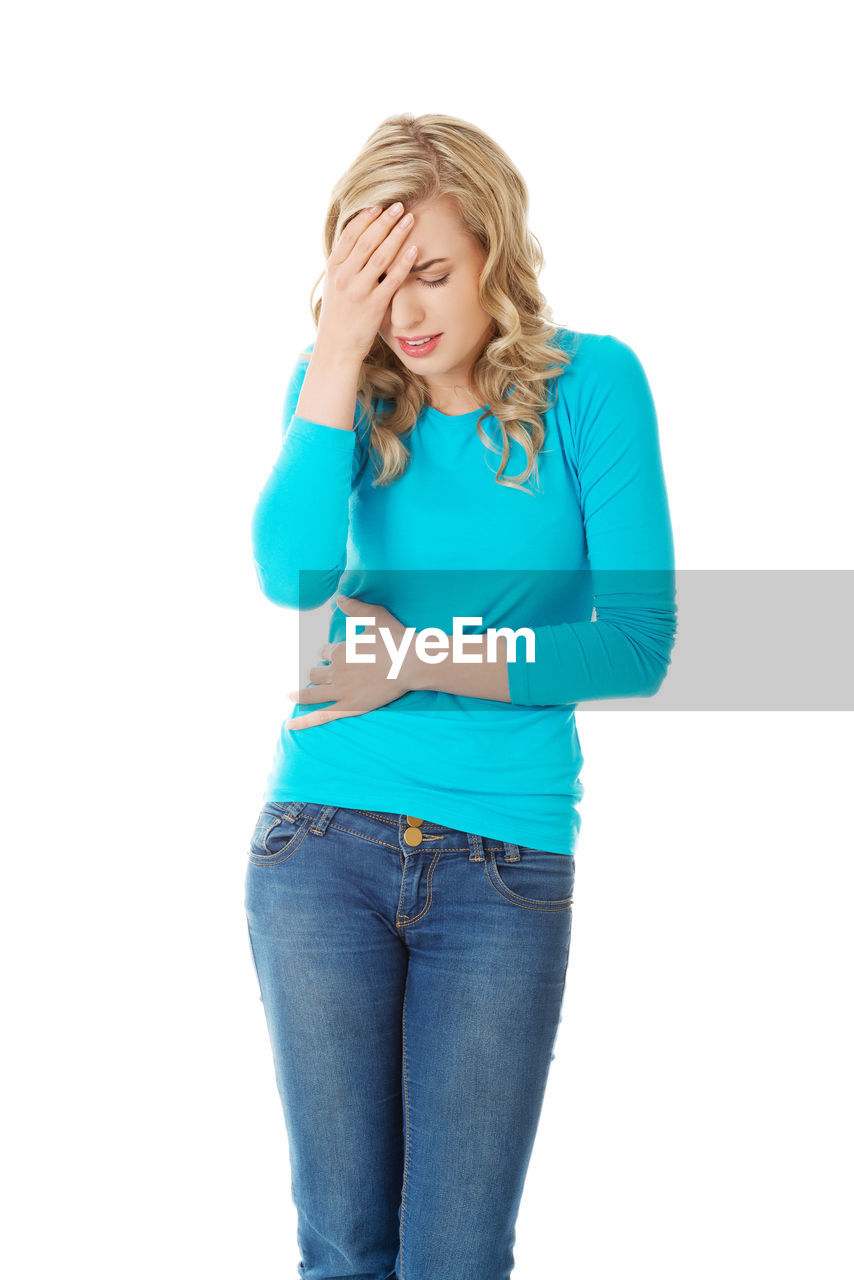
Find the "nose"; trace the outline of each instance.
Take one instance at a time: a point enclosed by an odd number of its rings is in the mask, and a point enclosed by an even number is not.
[[[417,312],[412,311],[412,301],[411,290],[399,289],[392,298],[388,309],[386,318],[393,332],[399,334],[411,334],[419,332],[419,327],[423,327],[424,319],[424,313],[423,309]],[[404,292],[411,296],[403,297]]]

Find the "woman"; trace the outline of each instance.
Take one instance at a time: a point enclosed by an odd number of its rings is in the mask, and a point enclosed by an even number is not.
[[[297,363],[286,395],[283,444],[253,516],[253,549],[260,586],[279,605],[309,612],[335,598],[329,636],[280,736],[248,857],[245,910],[288,1133],[303,1277],[501,1280],[513,1270],[515,1226],[560,1018],[568,962],[583,763],[573,713],[578,701],[654,694],[666,674],[675,631],[673,547],[654,405],[643,369],[630,347],[611,336],[577,333],[553,324],[536,280],[543,259],[527,226],[527,188],[506,154],[478,128],[453,117],[388,118],[373,134],[334,192],[325,230],[326,280],[314,341]]]

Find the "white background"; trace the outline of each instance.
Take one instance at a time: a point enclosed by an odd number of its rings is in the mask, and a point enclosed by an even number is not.
[[[322,267],[321,226],[332,186],[380,120],[398,111],[451,113],[480,125],[506,149],[530,185],[530,225],[547,254],[541,282],[559,324],[626,340],[643,361],[657,404],[679,568],[850,568],[851,394],[850,57],[839,4],[794,4],[368,5],[200,4],[9,4],[3,22],[3,486],[5,642],[3,959],[5,1239],[15,1277],[270,1277],[295,1274],[298,1259],[285,1134],[242,908],[246,850],[296,671],[297,619],[262,597],[248,542],[252,509],[279,447],[283,390],[299,349],[314,336],[307,295]],[[564,1013],[518,1226],[514,1280],[654,1274],[660,1280],[850,1275],[851,1174],[851,718],[849,714],[578,712],[586,792]],[[822,617],[806,661],[822,662]]]

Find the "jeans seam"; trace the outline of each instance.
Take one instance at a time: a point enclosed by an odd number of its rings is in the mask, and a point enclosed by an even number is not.
[[[411,1142],[407,1065],[406,1040],[406,1018],[408,983],[408,976],[404,991],[402,1018],[402,1067],[404,1094],[404,1110],[405,1114],[404,1133],[405,1154],[402,1187],[399,1241],[400,1255],[400,1280],[404,1280],[404,1224],[407,1184]]]
[[[401,917],[401,921],[406,927],[419,921],[426,915],[430,907],[432,899],[432,880],[435,868],[444,850],[439,849],[436,852],[428,869],[426,879],[426,898],[425,903],[421,911],[414,917]]]

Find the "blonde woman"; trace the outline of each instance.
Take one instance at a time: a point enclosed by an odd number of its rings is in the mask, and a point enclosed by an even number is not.
[[[560,1019],[569,954],[583,761],[573,712],[580,701],[655,694],[669,667],[676,617],[672,536],[653,399],[640,361],[623,340],[559,327],[537,286],[543,255],[527,226],[528,189],[509,157],[471,123],[441,114],[384,120],[335,188],[325,225],[325,292],[313,309],[317,336],[296,363],[286,395],[281,449],[257,503],[252,525],[254,559],[261,590],[279,606],[308,612],[332,601],[328,638],[281,732],[248,855],[245,907],[287,1130],[303,1280],[505,1280],[513,1270],[515,1226]]]

